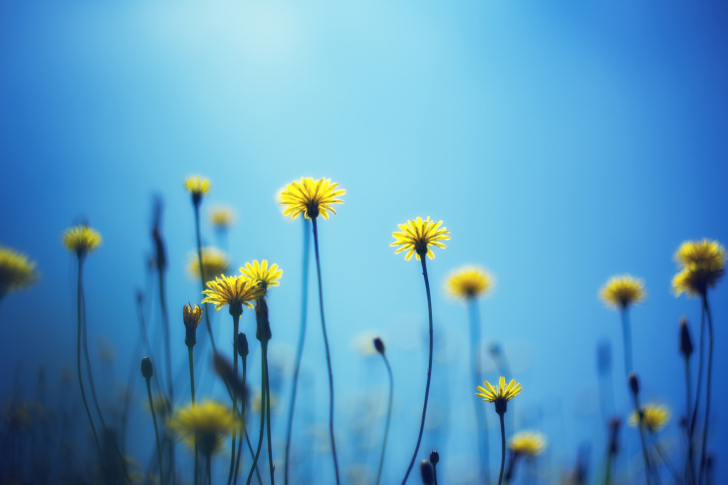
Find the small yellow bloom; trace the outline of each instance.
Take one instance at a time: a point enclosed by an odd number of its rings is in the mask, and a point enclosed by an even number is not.
[[[445,289],[451,297],[457,299],[471,299],[488,294],[494,285],[494,279],[490,273],[478,267],[472,266],[464,266],[450,273],[446,280]]]
[[[239,268],[239,270],[243,275],[262,288],[266,291],[269,287],[280,286],[278,281],[282,276],[282,270],[278,268],[277,264],[273,264],[269,268],[267,260],[263,260],[260,264],[257,259],[252,262],[254,263],[246,263],[244,267]]]
[[[186,331],[185,343],[189,346],[193,346],[197,343],[196,336],[196,331],[203,314],[203,309],[198,305],[194,305],[194,307],[189,303],[183,307],[183,321]]]
[[[488,381],[484,382],[486,389],[478,385],[477,390],[481,392],[474,394],[480,397],[485,401],[495,403],[497,409],[518,395],[522,391],[522,387],[513,378],[506,387],[506,382],[505,377],[500,377],[498,386],[494,388]]]
[[[214,228],[220,230],[229,228],[234,223],[236,218],[235,211],[230,207],[221,205],[212,208],[209,213],[210,221]]]
[[[630,305],[635,305],[643,301],[646,297],[644,289],[644,283],[641,279],[637,279],[626,273],[625,275],[612,277],[600,291],[600,297],[607,306],[615,308],[623,309]]]
[[[202,197],[207,195],[211,187],[210,181],[206,178],[199,175],[193,175],[186,178],[184,184],[186,189],[188,190],[195,200],[199,201]]]
[[[67,249],[75,253],[80,257],[85,256],[85,254],[98,248],[102,242],[102,238],[98,232],[85,225],[81,225],[68,228],[63,235],[63,242]]]
[[[202,262],[206,283],[214,279],[215,275],[228,273],[230,269],[230,262],[228,256],[222,251],[214,247],[202,247]],[[196,252],[190,254],[189,261],[187,269],[188,273],[191,277],[199,280],[200,274],[199,256]]]
[[[699,241],[688,241],[682,244],[674,256],[681,270],[673,279],[672,285],[674,293],[678,296],[685,292],[690,296],[700,296],[710,287],[714,287],[724,274],[725,270],[726,258],[725,248],[716,241],[705,239]]]
[[[216,277],[214,281],[207,282],[208,289],[202,292],[206,295],[201,303],[211,303],[215,305],[217,312],[225,305],[229,305],[231,313],[239,310],[241,314],[243,304],[252,309],[254,308],[251,302],[261,298],[265,295],[265,290],[259,287],[246,277],[242,276],[229,276],[221,275],[220,277]]]
[[[410,260],[413,254],[416,254],[417,261],[426,254],[430,259],[434,259],[434,254],[430,248],[430,244],[444,249],[445,245],[439,241],[450,239],[449,232],[444,227],[440,229],[442,221],[436,223],[431,221],[429,217],[423,221],[419,216],[414,220],[408,220],[406,224],[399,224],[398,227],[404,232],[393,232],[392,236],[397,240],[389,245],[393,247],[400,246],[395,252],[395,255],[403,251],[408,251],[405,257],[406,260]]]
[[[30,262],[26,256],[11,249],[0,246],[0,297],[12,291],[18,291],[32,286],[38,280],[38,275],[35,262]]]
[[[546,440],[544,435],[537,432],[527,431],[523,431],[513,435],[509,443],[509,448],[517,454],[533,457],[540,455],[546,447]]]
[[[169,426],[177,436],[184,439],[190,450],[194,450],[196,441],[203,456],[209,456],[221,448],[223,438],[231,433],[236,426],[240,427],[242,423],[236,422],[233,416],[232,409],[220,403],[213,401],[204,401],[189,405],[178,410],[169,422]]]
[[[321,215],[327,220],[329,216],[328,212],[335,215],[336,213],[331,204],[340,204],[344,202],[336,197],[346,194],[344,189],[337,189],[339,183],[331,183],[330,179],[322,179],[315,181],[311,178],[301,178],[300,182],[294,181],[290,184],[281,192],[279,205],[285,206],[283,213],[284,216],[290,216],[293,220],[303,213],[305,218],[310,219]]]
[[[642,406],[643,418],[643,425],[649,432],[656,432],[662,429],[668,422],[671,416],[668,408],[663,405],[649,403]],[[639,422],[639,417],[636,411],[630,415],[629,422],[630,426],[637,427]]]

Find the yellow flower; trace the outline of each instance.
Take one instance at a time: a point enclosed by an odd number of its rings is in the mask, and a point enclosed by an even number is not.
[[[278,268],[277,264],[274,264],[268,267],[268,260],[263,260],[261,264],[256,260],[255,259],[252,264],[247,262],[244,267],[239,268],[239,271],[253,283],[256,284],[265,290],[270,287],[279,286],[278,280],[282,277],[282,270]]]
[[[231,433],[236,425],[239,426],[243,423],[237,423],[233,416],[232,409],[220,403],[213,401],[204,401],[189,405],[178,410],[169,422],[169,426],[180,438],[184,439],[190,449],[194,450],[196,441],[203,456],[209,456],[221,448],[223,438]]]
[[[486,270],[473,266],[464,266],[450,273],[447,278],[445,287],[448,293],[452,298],[459,299],[471,299],[480,296],[484,296],[488,294],[494,285],[494,278]]]
[[[280,195],[280,200],[279,205],[285,205],[283,216],[289,216],[293,219],[297,218],[299,214],[303,213],[305,218],[310,219],[321,215],[327,220],[330,212],[335,215],[336,213],[331,204],[343,203],[343,201],[336,198],[346,193],[343,189],[337,189],[339,183],[331,183],[330,179],[322,179],[315,181],[311,178],[301,178],[300,182],[294,181],[286,187]]]
[[[674,256],[681,270],[673,279],[672,286],[676,296],[686,292],[689,296],[700,296],[710,287],[714,287],[724,274],[725,270],[726,258],[725,248],[716,241],[705,239],[699,241],[688,241],[682,244]]]
[[[250,280],[243,276],[231,276],[227,277],[223,275],[216,277],[214,281],[207,282],[208,289],[202,292],[206,295],[201,303],[211,303],[215,305],[217,312],[224,306],[229,304],[231,313],[239,311],[241,314],[243,304],[252,309],[254,308],[250,302],[258,299],[265,295],[265,291]]]
[[[513,435],[509,443],[509,448],[517,454],[533,457],[541,454],[544,450],[546,446],[546,441],[544,435],[537,432],[523,431]]]
[[[666,406],[649,403],[642,406],[643,418],[643,425],[649,432],[656,432],[663,428],[668,422],[670,418],[670,414],[669,410]],[[633,412],[629,419],[630,426],[637,427],[639,422],[639,417],[637,412]]]
[[[35,262],[30,262],[26,256],[11,249],[0,246],[0,297],[9,292],[14,291],[21,290],[31,286],[37,281],[38,275]]]
[[[186,178],[184,183],[185,187],[190,193],[197,202],[204,196],[208,195],[211,185],[209,180],[199,175],[193,175]]]
[[[235,212],[231,207],[225,206],[216,206],[210,210],[209,216],[211,224],[217,229],[225,229],[230,227],[235,221],[236,217]]]
[[[205,275],[206,283],[210,281],[217,275],[229,272],[230,268],[230,262],[228,256],[222,251],[214,247],[204,247],[202,250],[202,263]],[[199,255],[191,252],[187,269],[189,275],[194,278],[199,280],[200,274]]]
[[[193,306],[189,303],[183,307],[183,321],[186,331],[185,343],[189,346],[194,346],[196,343],[196,330],[201,320],[203,312],[203,309],[198,305]]]
[[[98,232],[85,225],[81,225],[68,228],[63,235],[63,242],[67,249],[75,253],[80,257],[85,255],[88,251],[93,251],[101,245],[102,239]]]
[[[612,277],[600,291],[600,297],[605,304],[610,307],[623,309],[630,305],[638,304],[646,298],[644,287],[644,282],[629,275],[629,274]]]
[[[397,254],[406,250],[408,251],[404,258],[409,261],[415,252],[417,260],[426,254],[430,259],[434,259],[434,254],[429,246],[432,245],[445,249],[445,245],[438,241],[445,240],[449,240],[449,231],[444,228],[440,229],[441,221],[436,223],[431,221],[429,217],[423,221],[419,216],[414,220],[408,220],[406,224],[399,224],[398,227],[404,232],[395,232],[391,235],[397,240],[389,245],[393,247],[400,246],[394,253]]]
[[[522,387],[513,378],[506,387],[506,382],[505,377],[500,377],[498,386],[494,388],[488,381],[484,382],[486,389],[478,385],[477,390],[481,392],[474,394],[480,397],[485,401],[495,403],[497,412],[505,412],[506,410],[505,406],[507,402],[514,398],[522,391]]]

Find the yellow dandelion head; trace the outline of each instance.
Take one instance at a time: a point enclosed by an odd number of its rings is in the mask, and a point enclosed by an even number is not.
[[[505,377],[500,377],[498,386],[494,387],[487,381],[484,382],[486,389],[480,386],[476,387],[479,392],[474,395],[481,397],[485,401],[495,403],[497,412],[501,413],[506,411],[506,403],[518,395],[522,390],[522,386],[513,379],[506,386],[506,381]]]
[[[687,241],[682,244],[675,255],[680,270],[673,280],[672,284],[674,293],[678,296],[685,292],[690,296],[698,296],[704,294],[709,287],[714,287],[724,274],[725,270],[726,258],[725,248],[716,241],[704,239],[699,241]]]
[[[541,433],[530,431],[523,431],[514,434],[511,438],[509,444],[510,449],[517,454],[533,457],[540,455],[546,447],[547,442],[544,435]]]
[[[211,187],[210,181],[200,175],[193,175],[186,178],[184,182],[185,187],[192,196],[195,203],[199,203],[202,197],[208,195]]]
[[[36,270],[36,263],[29,261],[25,255],[8,248],[0,246],[0,297],[8,292],[21,290],[32,286],[38,279],[38,274]]]
[[[333,183],[328,179],[322,179],[315,181],[311,178],[301,178],[300,182],[295,180],[291,183],[281,192],[279,205],[284,205],[283,216],[289,216],[293,219],[297,218],[302,212],[306,219],[317,218],[320,214],[324,219],[328,219],[330,213],[335,215],[336,213],[331,204],[342,204],[343,201],[336,198],[346,193],[345,189],[337,189],[339,183]]]
[[[481,268],[473,266],[465,266],[451,272],[446,279],[445,288],[449,296],[455,299],[470,299],[487,295],[493,287],[495,282],[493,276],[485,270]]]
[[[202,264],[205,277],[206,283],[212,280],[216,275],[226,273],[230,271],[230,261],[227,255],[219,249],[214,247],[202,247]],[[187,268],[189,276],[199,280],[200,274],[199,255],[195,252],[190,254]]]
[[[229,228],[236,221],[236,215],[234,209],[230,206],[219,205],[212,208],[209,213],[210,222],[213,226],[215,228],[220,230]]]
[[[170,420],[168,424],[171,430],[179,437],[184,440],[191,450],[194,450],[196,440],[203,456],[212,454],[220,449],[221,442],[224,437],[232,433],[235,426],[243,425],[234,419],[232,409],[216,401],[205,401],[179,408]]]
[[[246,263],[244,267],[239,268],[239,271],[254,284],[265,290],[264,295],[269,287],[279,286],[279,280],[282,276],[282,270],[278,268],[277,264],[268,265],[268,260],[262,260],[262,262],[255,260],[251,263]]]
[[[229,305],[231,314],[238,314],[242,313],[242,305],[245,305],[252,309],[254,308],[251,302],[263,297],[266,292],[256,284],[244,276],[228,276],[222,275],[206,283],[208,288],[202,292],[205,296],[201,303],[213,303],[218,312],[224,305]]]
[[[671,415],[667,406],[649,403],[642,406],[643,418],[643,424],[644,428],[651,432],[656,432],[660,430],[669,422]],[[633,427],[637,427],[639,423],[639,417],[636,411],[630,415],[629,421],[629,425]]]
[[[644,282],[640,279],[635,278],[628,274],[623,275],[610,278],[606,284],[600,291],[600,297],[607,306],[614,308],[623,309],[630,305],[635,305],[640,303],[647,297],[644,288]]]
[[[78,225],[70,228],[65,231],[62,238],[64,244],[68,250],[75,253],[80,257],[85,256],[87,253],[96,249],[101,245],[102,241],[101,235],[96,231],[85,225]]]
[[[429,217],[423,221],[419,216],[414,220],[408,220],[406,224],[399,224],[398,226],[402,232],[393,232],[392,235],[396,240],[390,246],[395,247],[399,246],[395,253],[397,254],[403,251],[407,251],[405,259],[409,261],[414,253],[418,261],[426,254],[431,259],[435,258],[430,246],[436,246],[444,249],[445,245],[441,241],[450,239],[449,232],[444,227],[440,228],[442,221],[436,223],[431,221]]]

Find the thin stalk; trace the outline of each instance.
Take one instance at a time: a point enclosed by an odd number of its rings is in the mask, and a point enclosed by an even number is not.
[[[675,480],[677,484],[683,483],[683,481],[673,466],[671,461],[669,457],[659,442],[658,438],[654,434],[652,435],[653,441],[653,445],[655,449],[660,457],[661,461],[665,464]]]
[[[428,367],[426,387],[420,428],[417,442],[415,450],[405,476],[401,485],[405,484],[416,460],[424,429],[428,400],[431,380],[433,351],[433,324],[431,298],[428,275],[426,265],[426,255],[422,254],[420,258],[426,290],[428,307],[429,327],[429,350]]]
[[[236,484],[237,482],[239,471],[239,465],[241,460],[242,450],[242,439],[245,432],[240,432],[238,439],[238,447],[236,460],[234,474],[234,478],[233,483]],[[247,360],[244,356],[242,359],[243,368],[242,375],[242,389],[246,389],[247,367]],[[241,405],[241,417],[240,421],[244,430],[246,428],[245,423],[245,411],[246,399],[243,395]]]
[[[102,430],[106,430],[106,426],[96,393],[94,380],[93,377],[92,366],[88,346],[88,335],[87,337],[88,330],[86,310],[85,293],[82,285],[79,285],[79,291],[80,299],[82,303],[81,308],[82,314],[83,336],[83,341],[84,355],[87,367],[87,371],[92,398],[94,405],[102,425]]]
[[[646,481],[647,485],[651,483],[650,475],[651,471],[651,467],[648,450],[646,444],[644,434],[644,424],[643,413],[640,405],[638,396],[634,393],[634,401],[635,411],[638,416],[638,429],[640,436],[642,450],[646,477]]]
[[[211,470],[211,453],[206,454],[206,465],[207,471],[208,485],[212,485]]]
[[[147,389],[150,408],[152,413],[156,439],[157,453],[158,462],[160,477],[160,483],[164,484],[163,469],[163,465],[162,458],[160,441],[158,427],[156,417],[156,413],[154,407],[151,390],[150,379],[146,377],[146,385]]]
[[[708,359],[707,368],[706,391],[706,400],[704,426],[702,441],[700,464],[698,484],[702,485],[706,462],[706,454],[707,440],[709,425],[711,399],[712,381],[713,345],[714,341],[712,317],[707,297],[707,288],[702,295],[703,305],[707,319],[708,331]]]
[[[263,340],[263,356],[265,368],[265,384],[266,401],[265,410],[267,422],[267,439],[268,449],[269,465],[271,481],[271,485],[275,485],[274,472],[274,468],[272,452],[271,421],[271,417],[270,404],[271,400],[270,395],[270,390],[269,375],[267,354],[268,344],[267,340]]]
[[[165,335],[165,348],[168,384],[170,397],[170,402],[174,402],[174,396],[172,370],[171,357],[171,339],[168,310],[166,303],[165,279],[163,270],[160,268],[158,272],[159,284],[159,296]]]
[[[613,454],[610,452],[608,452],[607,457],[605,477],[604,484],[607,485],[611,485],[612,483],[612,474]]]
[[[480,321],[477,300],[474,298],[469,298],[468,303],[469,308],[470,332],[470,354],[471,381],[480,384],[483,382],[480,346]],[[476,417],[478,446],[480,455],[480,473],[481,483],[490,484],[489,461],[489,450],[487,417],[485,413],[485,408],[480,404],[480,399],[474,396],[474,409]]]
[[[204,272],[202,253],[200,225],[199,208],[199,204],[194,204],[195,221],[196,239],[197,243],[198,261],[200,272],[201,286],[203,291],[206,289],[206,276]],[[207,302],[204,305],[204,313],[206,325],[213,349],[213,354],[217,354],[217,349],[211,325]]]
[[[631,334],[630,324],[628,315],[628,311],[626,307],[622,307],[621,311],[621,315],[623,335],[623,339],[625,366],[625,375],[628,375],[633,370],[632,365],[632,357]]]
[[[504,469],[505,461],[505,457],[506,441],[505,437],[504,412],[503,413],[499,413],[501,434],[501,441],[502,455],[500,468],[499,479],[498,485],[502,484]]]
[[[259,435],[259,439],[256,452],[253,461],[247,480],[246,485],[250,485],[252,479],[253,473],[257,468],[257,464],[262,446],[264,437],[265,413],[266,398],[267,398],[265,391],[263,390],[261,394],[261,410],[260,415],[261,421]],[[266,370],[267,371],[264,360],[264,352],[261,351],[261,383],[267,382]]]
[[[227,485],[231,484],[234,471],[236,454],[235,452],[236,448],[237,416],[237,386],[233,386],[232,392],[233,410],[233,426],[231,442],[231,452],[229,473]],[[237,380],[238,370],[238,356],[237,339],[239,327],[239,323],[240,315],[233,314],[234,333],[233,334],[233,366],[235,379]]]
[[[382,355],[388,373],[389,383],[389,394],[388,409],[384,436],[377,477],[376,485],[379,485],[382,471],[384,458],[390,423],[392,411],[393,397],[393,387],[394,389],[392,369],[386,356],[383,352]]]
[[[82,280],[82,275],[83,257],[79,255],[78,262],[78,275],[77,282],[78,286],[77,297],[77,311],[78,317],[77,340],[77,367],[79,383],[83,401],[98,450],[100,456],[102,456],[101,446],[88,404],[82,377],[81,355],[82,339],[82,295],[83,291]]]
[[[310,234],[307,218],[302,218],[304,226],[303,251],[302,290],[301,313],[301,320],[292,386],[291,398],[289,406],[284,466],[284,485],[288,485],[289,475],[290,452],[294,411],[297,392],[299,373],[306,331],[307,315],[308,276],[310,247]]]
[[[703,377],[704,347],[704,332],[706,324],[705,306],[701,304],[701,319],[699,335],[698,369],[697,385],[696,390],[695,403],[693,407],[693,412],[690,424],[690,441],[692,441],[695,430],[700,401]]]
[[[690,362],[689,358],[687,355],[684,360],[686,387],[686,431],[688,442],[688,453],[686,467],[687,482],[690,484],[694,483],[694,464],[693,462],[694,446],[692,438],[691,425],[691,419],[692,414],[691,407],[692,400],[691,391],[692,387],[691,383]]]
[[[335,443],[334,430],[334,391],[333,376],[331,362],[330,353],[325,324],[321,274],[317,227],[317,218],[313,216],[312,223],[316,263],[318,279],[319,300],[321,317],[322,329],[324,339],[327,363],[329,381],[330,401],[329,423],[330,437],[335,470],[336,484],[340,484],[338,461]]]
[[[188,345],[188,354],[189,366],[191,389],[191,397],[193,406],[196,404],[195,391],[194,370],[193,361],[193,345]],[[199,484],[198,483],[199,465],[199,450],[197,440],[195,440],[195,447],[194,454],[195,452],[194,469],[194,481],[195,485]]]
[[[432,463],[433,471],[434,485],[438,485],[437,475],[437,471],[436,464]]]

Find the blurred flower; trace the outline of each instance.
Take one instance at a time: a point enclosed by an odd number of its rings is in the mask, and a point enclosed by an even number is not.
[[[212,208],[209,212],[210,222],[215,229],[221,230],[229,228],[236,221],[236,215],[234,209],[228,206],[219,205]]]
[[[74,252],[80,257],[84,256],[88,252],[96,249],[102,244],[102,238],[98,232],[85,225],[80,225],[69,228],[65,231],[62,238],[64,244],[68,250]]]
[[[30,262],[26,256],[11,249],[0,246],[0,297],[12,291],[18,291],[32,286],[38,280],[38,275],[35,262]]]
[[[724,274],[726,261],[725,248],[716,241],[704,239],[700,241],[687,241],[682,244],[675,255],[675,259],[681,269],[672,282],[673,290],[677,296],[685,292],[690,296],[700,296],[710,287],[714,287]]]
[[[269,268],[267,260],[263,260],[260,264],[257,259],[252,262],[254,263],[246,263],[244,267],[240,267],[239,271],[253,283],[265,290],[270,287],[279,286],[278,280],[282,277],[282,270],[278,268],[277,264],[273,264]]]
[[[450,297],[457,299],[471,299],[480,296],[486,296],[490,291],[494,285],[494,278],[486,270],[473,266],[464,266],[451,272],[447,278],[445,287]]]
[[[152,401],[155,413],[162,421],[162,422],[166,422],[172,413],[172,405],[167,395],[158,393],[152,396]],[[148,400],[145,400],[144,405],[145,409],[149,412],[152,412]]]
[[[310,219],[321,215],[327,220],[330,212],[335,215],[336,213],[331,204],[343,203],[343,201],[336,198],[346,193],[344,189],[337,189],[339,183],[331,183],[330,179],[322,179],[315,181],[311,178],[301,178],[300,182],[294,181],[286,187],[280,195],[280,200],[279,204],[285,206],[283,213],[284,216],[289,216],[293,219],[297,218],[299,214],[303,213],[305,218]]]
[[[230,262],[228,257],[224,252],[217,248],[213,247],[205,247],[201,249],[202,257],[202,261],[206,282],[211,281],[216,275],[228,273],[230,269]],[[196,253],[191,253],[189,258],[188,269],[188,274],[193,278],[199,280],[200,274],[199,255]]]
[[[445,249],[445,245],[438,241],[451,239],[447,234],[451,233],[444,228],[440,229],[439,228],[443,221],[436,222],[431,221],[429,217],[423,221],[419,216],[414,220],[408,220],[406,224],[399,224],[398,227],[404,232],[395,232],[391,235],[397,240],[389,245],[393,247],[400,246],[394,253],[397,254],[406,250],[408,251],[404,258],[409,261],[415,252],[417,260],[426,254],[430,259],[434,259],[434,254],[429,246],[432,245]]]
[[[188,405],[178,410],[169,422],[169,426],[178,436],[184,440],[191,450],[195,450],[195,441],[199,446],[199,450],[203,456],[209,456],[221,448],[224,437],[231,434],[236,424],[241,427],[242,423],[236,423],[231,408],[214,401],[206,401]]]
[[[480,386],[476,388],[481,392],[475,394],[483,399],[484,401],[496,403],[496,404],[508,402],[519,394],[523,390],[520,384],[516,383],[515,379],[512,379],[506,387],[506,382],[505,377],[500,377],[498,386],[494,388],[489,382],[485,381],[484,383],[487,389]]]
[[[251,405],[252,411],[260,413],[262,406],[262,395],[259,391],[251,398]],[[271,413],[275,413],[277,410],[277,405],[278,401],[277,397],[275,393],[271,391],[270,396],[270,405]]]
[[[646,298],[643,281],[635,278],[628,274],[612,277],[600,291],[600,297],[605,304],[609,307],[623,309],[630,305],[638,304]]]
[[[208,289],[202,292],[206,295],[202,303],[213,303],[218,312],[225,304],[230,306],[232,311],[240,307],[240,311],[243,311],[241,305],[244,304],[253,310],[254,306],[249,302],[259,299],[264,294],[264,290],[255,285],[247,278],[243,276],[231,276],[227,277],[223,275],[216,277],[214,281],[207,282]]]
[[[509,448],[517,454],[534,457],[542,453],[546,446],[545,436],[541,433],[528,431],[523,431],[513,435],[509,443]]]
[[[642,406],[643,420],[643,427],[649,431],[654,433],[662,429],[668,422],[671,416],[668,408],[663,405],[649,403]],[[629,425],[633,427],[637,427],[639,422],[639,417],[637,412],[633,412],[630,416],[629,421]]]
[[[196,330],[202,318],[203,310],[199,305],[194,305],[194,307],[189,303],[183,307],[183,321],[186,331],[185,343],[189,346],[193,346],[197,343],[196,334]]]
[[[199,201],[201,197],[206,196],[209,192],[211,185],[208,179],[203,177],[199,175],[193,175],[186,178],[184,183],[185,187],[190,193],[193,197],[193,200]]]

